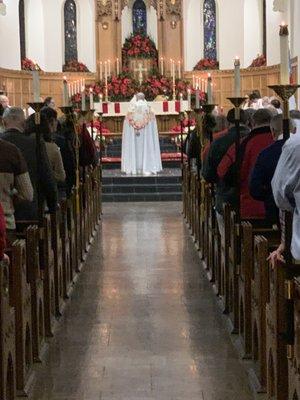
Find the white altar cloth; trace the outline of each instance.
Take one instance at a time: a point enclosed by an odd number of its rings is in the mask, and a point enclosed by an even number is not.
[[[177,115],[175,105],[175,101],[168,101],[168,112],[163,112],[163,101],[153,101],[148,103],[151,108],[151,110],[156,116],[161,115]],[[108,113],[103,114],[106,117],[119,117],[126,116],[128,112],[129,108],[131,104],[130,102],[119,102],[120,108],[120,113],[115,112],[115,102],[108,102]],[[103,112],[103,103],[95,102],[94,105],[95,111],[99,112]],[[180,101],[181,107],[181,111],[185,111],[188,110],[188,101]]]

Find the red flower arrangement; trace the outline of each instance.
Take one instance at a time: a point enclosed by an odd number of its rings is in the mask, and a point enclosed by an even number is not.
[[[264,55],[258,55],[252,62],[250,66],[248,67],[250,68],[266,66],[267,64],[266,56]]]
[[[63,67],[63,72],[90,72],[86,65],[83,63],[76,60],[70,60],[72,61],[68,61]]]
[[[133,34],[128,38],[126,39],[122,49],[122,58],[125,65],[127,64],[129,58],[140,58],[153,59],[157,61],[158,57],[158,53],[154,42],[149,36],[139,33],[137,34]]]
[[[21,68],[22,70],[31,71],[38,70],[36,71],[41,71],[41,69],[39,65],[30,59],[26,58],[23,58],[21,62]]]
[[[217,60],[204,58],[205,59],[202,59],[195,65],[194,70],[214,70],[219,69],[219,63]]]

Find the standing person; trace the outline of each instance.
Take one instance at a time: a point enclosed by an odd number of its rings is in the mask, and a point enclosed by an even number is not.
[[[46,202],[48,209],[50,213],[54,212],[57,208],[57,187],[49,161],[47,154],[44,140],[41,138],[41,159],[38,164],[36,153],[36,135],[35,116],[31,115],[26,122],[26,129],[24,132],[25,119],[23,111],[21,108],[12,107],[4,112],[3,118],[6,130],[2,136],[4,140],[14,144],[19,148],[26,161],[30,177],[34,190],[34,197],[32,202],[27,201],[21,202],[16,205],[16,219],[21,221],[26,220],[38,220],[38,187],[43,201]],[[45,119],[41,117],[41,131],[45,123]]]
[[[49,96],[49,97],[46,98],[44,102],[44,107],[49,107],[55,110],[56,106],[55,102],[53,98]]]
[[[44,127],[43,131],[42,131],[47,153],[53,173],[55,178],[58,183],[63,183],[66,178],[66,174],[64,168],[62,157],[59,147],[57,145],[54,141],[54,134],[56,133],[58,124],[57,117],[57,112],[53,109],[49,107],[44,107],[41,111],[41,115],[45,118],[48,123]]]
[[[6,234],[6,225],[4,212],[2,206],[0,202],[0,262],[3,261],[4,261],[8,262],[9,260],[8,256],[5,254],[5,250],[7,245]]]
[[[0,103],[4,110],[5,112],[5,109],[10,108],[9,102],[9,98],[5,95],[0,95]]]

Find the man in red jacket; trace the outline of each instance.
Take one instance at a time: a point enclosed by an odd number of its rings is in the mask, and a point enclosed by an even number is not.
[[[268,109],[258,109],[253,116],[254,128],[248,136],[241,142],[240,149],[241,162],[240,179],[240,210],[242,219],[265,219],[265,211],[263,202],[254,200],[250,195],[249,184],[249,180],[254,166],[259,153],[274,142],[271,131],[270,126],[272,115]],[[235,145],[232,145],[227,152],[220,163],[218,169],[219,178],[231,183],[234,188],[236,186]]]

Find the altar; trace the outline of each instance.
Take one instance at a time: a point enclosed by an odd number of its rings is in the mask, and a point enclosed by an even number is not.
[[[160,133],[169,132],[174,125],[178,124],[179,113],[188,110],[188,101],[180,100],[182,101],[153,101],[148,103],[152,111],[157,116],[158,129]],[[122,133],[123,121],[129,110],[130,102],[98,102],[93,104],[96,112],[103,112],[103,116],[105,124],[110,131],[114,133]]]

